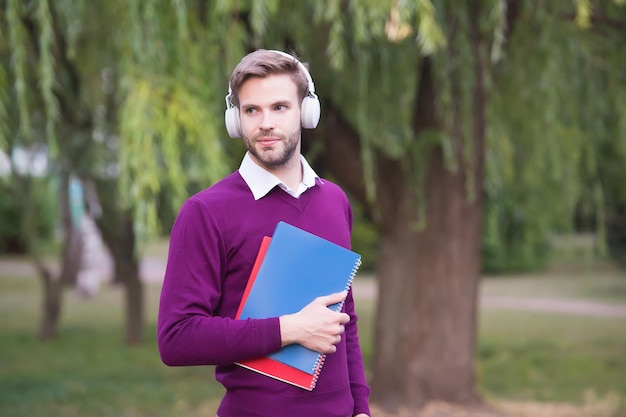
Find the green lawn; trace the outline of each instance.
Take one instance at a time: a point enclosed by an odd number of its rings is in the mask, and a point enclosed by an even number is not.
[[[84,300],[67,291],[59,338],[51,343],[39,343],[35,337],[39,313],[40,291],[38,279],[4,276],[0,271],[0,411],[0,415],[19,417],[47,416],[142,417],[174,416],[214,417],[221,389],[213,380],[213,371],[210,367],[172,368],[161,365],[155,343],[155,326],[159,285],[148,285],[148,324],[143,347],[129,348],[122,344],[122,294],[119,288],[106,286],[96,298]],[[590,392],[600,397],[613,393],[626,405],[626,320],[498,310],[481,310],[477,359],[479,389],[491,400],[582,402]],[[626,304],[626,275],[611,269],[601,269],[587,276],[586,271],[561,269],[535,275],[489,278],[483,283],[483,291],[492,295],[569,296]],[[365,357],[369,361],[372,355],[372,337],[373,301],[359,303],[361,334]]]
[[[58,339],[48,343],[40,343],[35,338],[39,304],[38,280],[0,276],[0,328],[3,336],[0,346],[0,412],[4,416],[89,417],[174,416],[185,415],[214,417],[218,399],[223,389],[213,381],[213,369],[208,367],[168,368],[161,363],[156,349],[155,322],[159,287],[155,285],[148,286],[148,325],[143,346],[130,348],[122,344],[121,290],[107,286],[95,299],[82,300],[69,291],[65,299],[65,309]]]
[[[584,401],[585,393],[591,391],[601,397],[614,392],[626,400],[626,319],[611,319],[547,314],[489,310],[481,314],[478,354],[478,367],[481,388],[491,397],[512,399],[569,402]]]
[[[618,397],[624,411],[619,416],[626,415],[626,319],[593,317],[573,315],[482,309],[480,314],[477,370],[481,389],[487,397],[527,401],[539,401],[583,403],[592,398]],[[546,271],[508,276],[489,277],[483,280],[481,291],[483,295],[528,297],[548,299],[560,298],[626,305],[626,274],[607,261],[594,259],[583,251],[563,257]]]

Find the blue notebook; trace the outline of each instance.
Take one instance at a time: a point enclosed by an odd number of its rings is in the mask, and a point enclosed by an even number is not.
[[[238,319],[274,317],[298,312],[317,297],[343,291],[349,288],[361,262],[361,255],[327,240],[284,222],[279,222],[263,257],[257,272],[251,275],[253,282],[249,284],[238,314]],[[292,344],[268,356],[272,359],[317,377],[323,363],[324,355],[306,348],[298,344]],[[328,307],[338,312],[342,307],[342,302]]]

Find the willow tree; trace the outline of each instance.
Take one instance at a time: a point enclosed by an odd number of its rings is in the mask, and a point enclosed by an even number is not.
[[[10,155],[17,149],[46,148],[50,162],[49,176],[60,178],[60,206],[67,207],[69,177],[74,176],[95,185],[104,211],[98,223],[115,261],[115,271],[126,289],[127,324],[125,340],[131,344],[140,342],[143,335],[143,287],[139,276],[138,243],[144,242],[158,231],[156,200],[160,193],[167,193],[171,204],[178,207],[191,181],[210,183],[225,172],[225,154],[220,146],[215,107],[221,102],[221,83],[206,81],[223,79],[220,65],[207,66],[205,62],[232,63],[233,59],[224,59],[225,39],[229,31],[228,20],[218,13],[207,14],[203,3],[195,2],[190,10],[184,2],[159,2],[8,0],[0,2],[0,64],[0,147]],[[61,258],[62,271],[59,276],[43,262],[29,228],[32,223],[32,198],[26,185],[15,186],[24,214],[23,231],[42,279],[44,304],[40,335],[46,340],[56,335],[62,308],[62,288],[74,283],[79,266],[79,247],[76,243],[77,230],[65,215],[64,242]],[[15,176],[27,185],[30,178]]]
[[[54,28],[47,2],[29,3],[11,1],[2,3],[0,26],[2,37],[0,53],[0,91],[0,147],[10,156],[20,149],[33,152],[39,152],[47,143],[40,138],[47,137],[51,149],[58,157],[57,162],[52,168],[60,183],[60,202],[64,235],[58,272],[45,262],[33,226],[37,224],[33,180],[30,175],[21,173],[13,167],[10,178],[12,182],[12,195],[22,214],[20,225],[27,250],[31,255],[42,282],[43,292],[43,313],[38,336],[45,341],[56,336],[56,325],[61,313],[61,299],[63,287],[75,282],[79,266],[80,238],[77,228],[70,215],[68,191],[71,173],[68,157],[73,150],[71,145],[73,138],[66,136],[67,130],[57,129],[54,122],[65,109],[59,109],[63,105],[72,105],[65,101],[59,101],[52,92],[55,82],[53,66],[54,54],[52,43]],[[59,147],[68,144],[67,153],[59,153]],[[77,133],[81,130],[75,124],[72,133]],[[32,36],[35,29],[41,36]]]
[[[551,5],[546,8],[529,9],[527,4],[518,11],[520,15],[501,62],[495,68],[495,85],[492,90],[488,121],[487,173],[484,187],[488,201],[485,213],[484,246],[500,259],[495,268],[521,269],[541,265],[550,251],[548,244],[552,234],[572,231],[576,218],[585,218],[583,227],[596,232],[596,248],[601,254],[606,250],[605,225],[626,201],[625,189],[621,180],[626,164],[626,135],[624,117],[626,91],[625,56],[620,50],[626,31],[626,6],[614,1],[595,2],[589,10],[582,2],[578,11],[569,3]],[[612,226],[607,232],[616,232]]]

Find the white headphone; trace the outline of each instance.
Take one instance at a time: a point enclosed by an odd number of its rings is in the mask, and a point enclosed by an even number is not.
[[[293,56],[281,51],[273,50],[275,53],[294,60],[298,63],[299,67],[304,73],[308,82],[308,94],[303,99],[301,105],[301,124],[303,128],[312,129],[316,127],[320,118],[320,103],[315,91],[314,84],[309,72],[303,64]],[[232,103],[233,92],[230,83],[228,93],[225,98],[226,103],[225,120],[226,129],[231,138],[238,138],[242,136],[241,121],[238,107]]]

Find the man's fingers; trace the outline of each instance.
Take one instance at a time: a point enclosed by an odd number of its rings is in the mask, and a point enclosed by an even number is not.
[[[342,291],[342,292],[330,294],[330,295],[318,297],[315,301],[322,303],[326,306],[329,306],[344,301],[347,296],[347,291]]]

